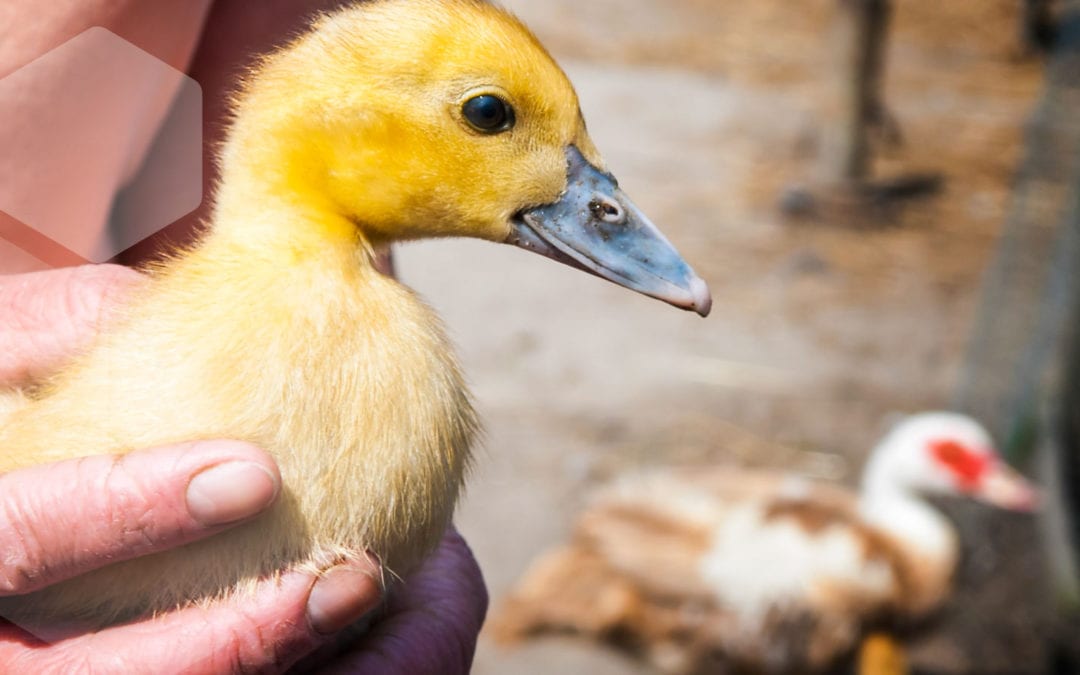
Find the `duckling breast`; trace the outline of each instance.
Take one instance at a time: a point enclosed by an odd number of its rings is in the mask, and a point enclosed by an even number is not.
[[[132,450],[188,440],[230,438],[256,443],[276,456],[284,484],[278,502],[260,518],[220,535],[178,549],[110,566],[26,597],[20,605],[40,616],[77,616],[112,621],[244,590],[260,577],[293,565],[321,567],[353,552],[373,551],[392,575],[406,575],[432,550],[449,524],[478,424],[461,373],[439,320],[410,290],[372,270],[356,272],[318,268],[277,270],[261,279],[227,284],[184,263],[162,276],[94,350],[41,398],[17,409],[0,429],[0,445],[22,448],[33,463],[64,458],[61,448],[82,455]],[[230,314],[245,306],[252,321],[238,321]]]

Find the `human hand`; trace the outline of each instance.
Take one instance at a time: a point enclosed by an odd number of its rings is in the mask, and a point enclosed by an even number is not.
[[[309,654],[302,668],[355,673],[467,673],[488,600],[476,562],[458,534],[450,532],[432,559],[392,599],[382,620],[358,643],[342,646],[333,636],[376,607],[382,596],[377,565],[365,556],[317,576],[294,571],[262,583],[253,596],[184,610],[48,644],[10,623],[0,623],[0,662],[19,672],[46,672],[77,667],[94,672],[281,672]],[[110,563],[162,550],[208,536],[253,516],[272,503],[281,486],[277,468],[267,454],[247,444],[219,441],[184,444],[132,453],[121,458],[92,457],[19,470],[0,477],[0,538],[6,554],[0,562],[0,595],[23,594]],[[91,338],[110,307],[141,280],[139,273],[112,266],[93,266],[0,278],[0,384],[25,382],[50,371]]]
[[[489,599],[480,568],[465,540],[451,527],[432,556],[416,571],[390,593],[384,611],[366,634],[349,644],[331,644],[314,653],[295,667],[296,672],[317,672],[321,675],[365,675],[369,674],[406,675],[458,675],[470,672],[478,635],[484,621]]]

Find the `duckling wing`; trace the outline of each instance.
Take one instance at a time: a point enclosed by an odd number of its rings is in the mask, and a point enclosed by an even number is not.
[[[7,417],[15,411],[27,403],[27,399],[21,392],[16,390],[10,391],[0,390],[0,425],[3,425]]]

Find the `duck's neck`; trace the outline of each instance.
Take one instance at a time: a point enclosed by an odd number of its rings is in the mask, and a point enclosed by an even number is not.
[[[872,526],[892,541],[902,559],[905,593],[901,601],[912,613],[920,613],[936,605],[947,590],[958,556],[958,541],[953,527],[945,517],[917,494],[896,482],[886,463],[876,463],[872,460],[864,476],[859,499],[859,510],[864,522]]]
[[[866,522],[871,524],[908,548],[926,557],[937,559],[951,558],[956,552],[956,538],[952,527],[945,517],[921,498],[903,490],[882,485],[864,483],[859,503],[860,512]]]
[[[222,170],[222,179],[216,195],[208,244],[214,246],[248,249],[263,259],[280,258],[266,262],[287,265],[307,256],[338,257],[350,264],[371,265],[374,254],[374,244],[362,228],[343,214],[320,187],[318,175],[305,175],[291,168],[289,157],[273,158],[276,153],[258,153],[253,160],[246,149],[239,158],[226,160]]]
[[[164,277],[159,292],[206,304],[207,297],[216,300],[199,321],[210,322],[218,342],[207,361],[217,371],[231,348],[245,356],[229,373],[236,392],[222,398],[243,410],[228,417],[243,421],[251,427],[234,436],[259,443],[276,454],[286,485],[321,485],[322,490],[295,491],[294,497],[314,541],[368,547],[394,572],[406,572],[435,545],[447,525],[465,469],[476,422],[458,366],[438,318],[410,290],[375,270],[372,244],[356,224],[339,215],[321,197],[274,168],[244,172],[241,164],[225,172],[209,233],[195,250],[175,262]],[[326,501],[343,504],[370,504],[374,510],[362,524],[339,516],[344,507],[327,508]],[[251,394],[250,382],[261,382],[258,392],[275,392],[273,405]]]

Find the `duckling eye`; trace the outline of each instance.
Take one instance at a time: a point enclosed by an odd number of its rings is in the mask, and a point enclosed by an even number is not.
[[[515,124],[515,118],[513,110],[506,102],[494,95],[485,94],[474,97],[465,102],[462,108],[462,113],[467,121],[476,129],[485,133],[498,133],[509,129]]]

